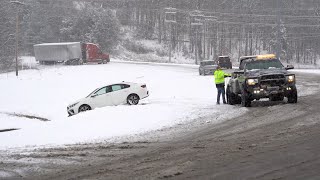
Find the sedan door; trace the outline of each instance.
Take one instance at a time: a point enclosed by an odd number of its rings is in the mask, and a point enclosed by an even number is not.
[[[127,96],[129,95],[129,91],[128,90],[130,86],[126,84],[116,84],[111,86],[112,90],[112,100],[114,105],[116,105],[125,104],[126,102]]]
[[[112,98],[110,92],[111,92],[111,88],[109,85],[98,90],[92,95],[90,97],[90,103],[93,108],[100,107],[108,106],[112,105]]]

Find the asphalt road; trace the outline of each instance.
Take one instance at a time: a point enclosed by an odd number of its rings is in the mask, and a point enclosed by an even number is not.
[[[0,174],[6,175],[5,179],[108,179],[291,179],[320,179],[320,75],[297,74],[297,81],[299,98],[297,104],[288,104],[284,102],[253,102],[253,107],[247,109],[247,112],[239,117],[216,123],[180,124],[174,127],[140,136],[135,142],[89,144],[75,145],[65,147],[19,152],[8,155],[3,152],[0,155]],[[204,122],[217,117],[205,117]]]

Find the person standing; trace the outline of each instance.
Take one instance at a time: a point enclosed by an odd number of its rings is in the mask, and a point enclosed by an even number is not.
[[[220,97],[222,94],[223,104],[226,104],[225,93],[225,77],[230,77],[231,75],[226,73],[223,71],[222,70],[220,66],[217,66],[217,67],[214,73],[215,82],[218,93],[217,96],[217,103],[215,104],[219,105],[220,103]]]

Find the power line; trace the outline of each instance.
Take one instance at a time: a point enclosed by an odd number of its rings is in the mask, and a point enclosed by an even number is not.
[[[272,14],[262,14],[250,13],[252,14],[244,13],[226,12],[211,11],[203,10],[199,10],[200,12],[205,13],[213,14],[226,15],[231,15],[239,17],[240,16],[259,17],[272,17],[276,18],[276,15]],[[320,18],[320,16],[303,15],[303,16],[286,15],[282,15],[282,17],[290,18],[303,19],[314,19],[319,20]],[[152,11],[163,11],[163,9],[164,7],[155,8],[143,7],[139,7],[139,9],[146,9]],[[189,14],[191,12],[195,10],[193,9],[177,9],[178,12]],[[55,5],[54,8],[76,8],[73,6],[67,5],[61,6],[63,5]],[[108,5],[112,6],[112,9],[122,9],[127,7],[120,8],[116,7],[115,7],[109,4]],[[47,6],[52,7],[52,5],[50,4],[42,4],[39,6]],[[312,11],[316,12],[316,9],[314,10],[305,9],[305,10]],[[109,3],[106,1],[102,1],[102,3]],[[291,10],[295,12],[297,10]],[[275,8],[271,8],[274,10],[275,10]],[[65,1],[60,1],[63,2]]]

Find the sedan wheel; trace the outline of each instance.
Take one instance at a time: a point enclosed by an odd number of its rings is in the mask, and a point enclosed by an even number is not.
[[[81,105],[79,108],[79,112],[83,112],[86,111],[91,110],[91,107],[88,105]]]
[[[138,95],[134,94],[130,95],[129,95],[127,99],[127,103],[130,105],[137,105],[138,104],[140,99]]]

